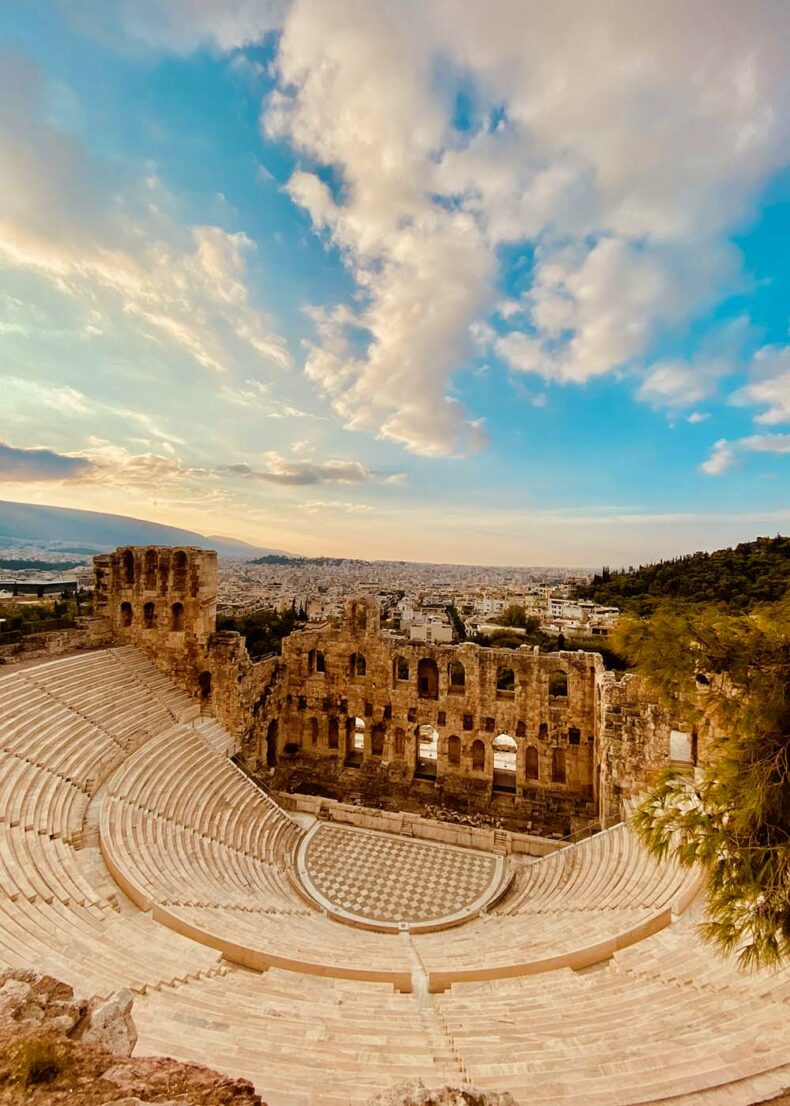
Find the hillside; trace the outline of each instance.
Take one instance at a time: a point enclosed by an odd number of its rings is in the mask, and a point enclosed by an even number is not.
[[[0,501],[0,545],[22,545],[27,543],[64,550],[63,543],[75,543],[87,554],[126,545],[187,545],[216,550],[222,557],[247,557],[262,554],[280,554],[278,550],[267,549],[225,537],[207,536],[184,529],[124,516],[81,510],[5,501]]]
[[[774,538],[762,538],[710,553],[700,552],[618,573],[605,568],[579,594],[596,602],[646,614],[662,600],[678,599],[690,602],[715,602],[734,612],[747,611],[756,603],[777,601],[790,588],[790,537],[778,536]]]

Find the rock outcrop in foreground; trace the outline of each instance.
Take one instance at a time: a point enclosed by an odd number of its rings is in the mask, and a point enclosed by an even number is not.
[[[83,1001],[75,999],[72,988],[56,979],[31,971],[0,972],[0,1105],[5,1106],[136,1106],[152,1102],[160,1106],[266,1106],[247,1080],[229,1078],[202,1066],[158,1057],[130,1057],[138,1036],[131,1015],[132,995],[124,990],[108,1000]]]

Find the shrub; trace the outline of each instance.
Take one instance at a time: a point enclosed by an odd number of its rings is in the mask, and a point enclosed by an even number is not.
[[[35,1039],[24,1043],[19,1055],[19,1065],[21,1082],[27,1086],[49,1083],[59,1076],[61,1069],[60,1060],[56,1046],[52,1041]]]

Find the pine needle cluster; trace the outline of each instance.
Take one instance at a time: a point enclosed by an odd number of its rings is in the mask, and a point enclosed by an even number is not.
[[[686,866],[701,865],[707,876],[708,919],[703,928],[703,937],[724,952],[736,955],[743,968],[773,967],[790,960],[790,594],[779,602],[755,608],[749,615],[733,615],[711,607],[664,607],[649,620],[625,619],[618,635],[618,645],[650,680],[671,712],[697,726],[704,739],[704,766],[695,780],[667,769],[634,813],[634,826],[651,854],[662,859],[671,856]]]

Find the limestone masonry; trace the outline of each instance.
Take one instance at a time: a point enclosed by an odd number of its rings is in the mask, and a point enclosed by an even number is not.
[[[415,642],[381,630],[378,606],[371,598],[349,599],[342,617],[293,633],[283,642],[282,655],[252,663],[237,632],[216,632],[217,554],[192,548],[134,547],[95,557],[95,614],[108,620],[114,639],[136,644],[180,685],[206,703],[236,738],[240,763],[276,789],[417,809],[438,803],[495,816],[514,827],[544,827],[563,834],[597,823],[604,827],[621,819],[623,801],[640,790],[650,772],[673,758],[695,763],[696,737],[651,700],[642,681],[629,674],[619,680],[604,668],[600,655],[587,652],[539,653],[527,645],[514,650]]]
[[[701,872],[650,857],[619,813],[646,776],[668,760],[694,767],[695,733],[651,703],[639,679],[616,680],[594,653],[506,651],[408,641],[382,630],[376,604],[352,598],[336,619],[289,636],[280,655],[252,663],[239,634],[215,632],[216,558],[211,552],[157,548],[123,549],[97,558],[94,619],[67,657],[25,656],[0,668],[0,940],[1,1102],[103,1106],[152,1102],[212,1106],[260,1099],[272,1106],[336,1106],[516,1103],[525,1106],[752,1106],[790,1084],[789,968],[750,975],[712,952],[699,935],[706,904]]]

